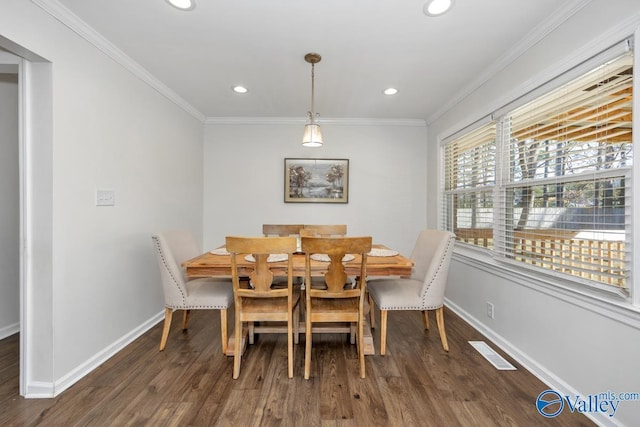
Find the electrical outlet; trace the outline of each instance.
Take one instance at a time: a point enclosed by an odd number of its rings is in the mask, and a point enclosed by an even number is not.
[[[492,319],[494,319],[494,304],[490,302],[487,302],[487,316]]]

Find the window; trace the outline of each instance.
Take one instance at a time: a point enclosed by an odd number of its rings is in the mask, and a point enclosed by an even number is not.
[[[633,165],[632,122],[633,60],[632,53],[626,53],[549,92],[503,114],[493,123],[486,124],[471,132],[445,142],[443,149],[444,159],[442,227],[456,233],[458,241],[489,248],[497,259],[600,287],[626,289],[630,276],[631,256],[630,252],[631,172]]]
[[[493,193],[496,180],[496,123],[490,122],[469,133],[455,139],[445,146],[443,152],[444,192],[443,215],[445,229],[454,231],[458,240],[471,244],[489,248],[493,248]]]

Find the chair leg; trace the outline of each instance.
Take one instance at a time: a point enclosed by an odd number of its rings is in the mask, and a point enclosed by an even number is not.
[[[381,344],[380,351],[383,357],[386,353],[386,345],[387,323],[387,318],[388,310],[382,310],[381,308],[380,312],[381,334]]]
[[[353,321],[350,325],[350,343],[351,345],[356,344],[356,340],[357,336],[356,337],[357,331],[357,327],[358,327],[357,323],[353,323]]]
[[[299,302],[301,317],[305,318],[306,312],[306,308],[304,303],[306,300],[306,296],[304,287],[304,283],[303,281],[302,285]]]
[[[444,312],[443,307],[439,307],[441,308],[436,309],[436,318],[439,332],[442,344],[444,350],[448,352],[449,350],[445,331],[444,318]]]
[[[221,334],[221,339],[222,351],[223,355],[226,355],[228,342],[228,326],[227,309],[221,309],[220,312]]]
[[[312,326],[310,318],[310,313],[308,309],[306,313],[305,332],[305,356],[304,377],[307,381],[309,379],[310,375],[311,351],[312,343]]]
[[[293,345],[293,317],[294,315],[292,311],[288,311],[287,328],[287,334],[288,356],[288,378],[293,378],[293,371],[294,359],[293,350],[294,352]]]
[[[169,333],[170,329],[173,311],[173,309],[167,307],[166,309],[165,307],[165,316],[163,329],[159,351],[163,351],[165,348]]]
[[[422,310],[423,323],[424,327],[425,330],[429,330],[429,326],[428,310]]]
[[[249,332],[248,339],[249,344],[253,345],[255,340],[254,323],[255,322],[248,322],[248,328]]]
[[[189,320],[190,310],[184,310],[183,313],[183,318],[182,327],[182,331],[187,330],[188,322]]]
[[[300,313],[300,304],[299,304],[295,307],[293,315],[294,342],[295,344],[299,344],[299,338],[300,332],[299,334]]]
[[[359,316],[357,337],[358,347],[358,352],[360,364],[360,377],[364,379],[366,376],[365,362],[364,347],[364,339],[363,335],[364,329],[364,314],[361,312]]]
[[[242,329],[242,324],[239,313],[236,311],[235,315],[234,344],[234,356],[233,375],[233,379],[237,379],[239,377],[241,361],[242,353],[241,355]]]
[[[376,328],[375,316],[374,311],[374,303],[373,299],[370,294],[368,295],[369,305],[370,325],[372,329]]]

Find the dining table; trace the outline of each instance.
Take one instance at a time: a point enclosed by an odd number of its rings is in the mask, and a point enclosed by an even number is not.
[[[410,276],[414,264],[412,260],[382,244],[374,244],[367,257],[367,280],[377,277],[400,276]],[[231,276],[231,255],[221,246],[181,263],[188,278]],[[239,275],[248,277],[254,268],[254,262],[250,254],[236,254],[236,261]],[[360,254],[350,254],[343,262],[345,273],[350,276],[360,276]],[[301,252],[297,252],[292,255],[293,270],[291,275],[301,278],[305,276],[305,255]],[[322,277],[327,270],[329,262],[321,257],[312,256],[311,263],[311,275],[315,277]],[[376,354],[369,322],[365,320],[363,339],[364,339],[364,354],[369,355]],[[287,259],[274,258],[274,262],[269,263],[271,270],[275,276],[287,276]],[[349,327],[328,326],[323,329],[320,325],[317,330],[314,326],[314,333],[319,332],[333,333],[350,331]],[[231,333],[229,339],[229,343],[227,347],[227,355],[233,355],[235,335]],[[304,322],[301,322],[299,333],[305,333]]]

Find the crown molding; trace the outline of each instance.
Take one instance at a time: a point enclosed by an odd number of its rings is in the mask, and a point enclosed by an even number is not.
[[[201,122],[205,122],[205,116],[193,106],[164,84],[131,58],[64,6],[56,0],[30,0],[35,4],[63,24],[111,58],[178,106]]]
[[[538,25],[521,40],[515,46],[502,56],[473,81],[452,97],[450,101],[444,105],[426,119],[426,123],[431,124],[464,99],[475,91],[522,55],[529,49],[539,42],[573,16],[591,2],[591,0],[574,0],[569,2],[554,12],[552,16],[547,20]]]
[[[426,121],[422,119],[386,119],[364,118],[322,118],[314,121],[322,125],[349,126],[392,126],[415,127],[426,127]],[[306,122],[307,118],[287,117],[209,117],[203,122],[208,125],[302,125]]]

